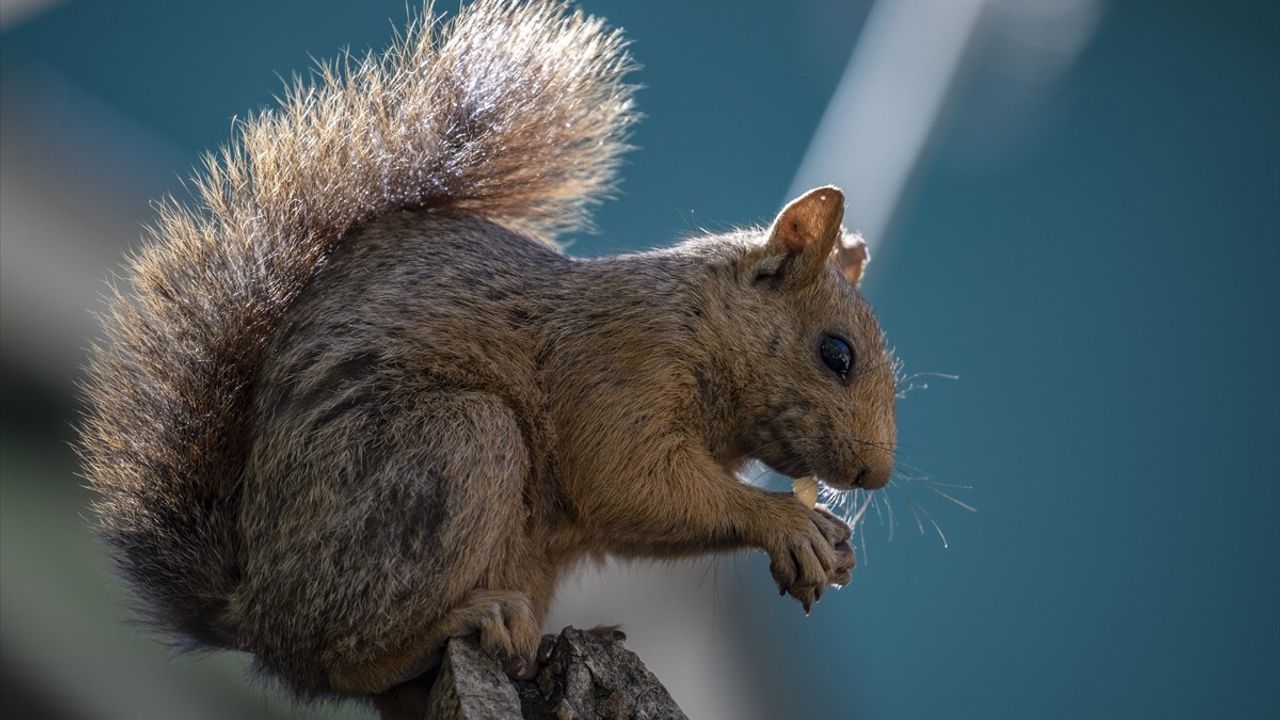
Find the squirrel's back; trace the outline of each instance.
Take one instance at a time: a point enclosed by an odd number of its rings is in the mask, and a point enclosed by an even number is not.
[[[101,496],[96,507],[101,529],[127,576],[147,601],[153,619],[200,645],[234,645],[228,602],[243,576],[244,551],[238,526],[239,502],[250,439],[253,390],[267,351],[294,303],[340,244],[366,223],[400,210],[431,211],[482,218],[543,241],[586,223],[585,208],[609,190],[632,116],[631,88],[622,81],[631,64],[618,34],[604,31],[598,21],[542,1],[508,7],[494,0],[478,0],[441,29],[432,17],[421,18],[385,55],[323,68],[316,83],[292,88],[280,108],[242,122],[232,143],[206,161],[206,172],[196,179],[198,208],[165,203],[145,245],[125,270],[125,288],[113,292],[103,316],[105,342],[94,350],[85,389],[88,405],[79,441],[88,479]]]

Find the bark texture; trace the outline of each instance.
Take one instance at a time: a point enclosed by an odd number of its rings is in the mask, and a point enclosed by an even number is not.
[[[585,631],[568,627],[558,635],[545,635],[540,655],[545,662],[531,681],[509,681],[501,664],[481,651],[475,638],[457,638],[450,641],[431,698],[426,720],[589,720],[612,719],[643,720],[687,720],[665,688],[634,653],[623,646],[624,635],[615,631]]]

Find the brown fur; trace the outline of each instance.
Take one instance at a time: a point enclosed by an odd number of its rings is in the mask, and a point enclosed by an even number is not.
[[[491,653],[531,660],[558,579],[582,559],[606,555],[673,557],[745,547],[767,550],[778,585],[809,607],[824,586],[847,583],[853,563],[846,524],[822,510],[743,484],[735,475],[747,458],[759,458],[787,475],[816,474],[835,487],[883,486],[892,470],[894,377],[875,318],[853,285],[865,262],[840,254],[842,198],[835,188],[818,189],[787,207],[770,228],[697,238],[665,251],[591,260],[568,259],[546,243],[556,231],[582,223],[582,209],[609,188],[622,134],[632,119],[620,39],[589,19],[540,3],[508,9],[480,0],[434,41],[425,20],[382,60],[369,60],[291,95],[283,110],[251,120],[202,184],[205,214],[170,207],[107,314],[107,343],[94,357],[82,444],[104,531],[160,621],[201,644],[244,649],[301,695],[375,694],[388,714],[415,711],[423,689],[410,681],[431,669],[446,638],[478,631]],[[826,333],[846,338],[857,356],[847,384],[824,367],[816,348]]]

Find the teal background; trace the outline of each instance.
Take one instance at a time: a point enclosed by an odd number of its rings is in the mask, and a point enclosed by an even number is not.
[[[878,248],[866,287],[907,370],[957,373],[900,403],[902,461],[948,484],[978,512],[969,513],[916,485],[907,487],[947,534],[946,549],[927,523],[923,536],[900,499],[896,532],[872,518],[853,586],[827,598],[808,619],[772,591],[763,558],[740,557],[715,600],[745,656],[760,717],[1280,717],[1280,242],[1280,5],[1269,2],[1134,2],[1105,4],[1096,30],[1062,74],[1004,111],[1002,58],[975,49]],[[121,201],[140,225],[149,218],[145,199],[181,190],[179,178],[228,135],[230,117],[270,103],[284,78],[342,47],[382,47],[405,12],[402,2],[288,2],[271,3],[64,2],[0,34],[7,153],[35,158],[47,173],[71,177],[94,172],[128,188]],[[592,254],[665,245],[698,229],[766,221],[780,205],[869,13],[866,2],[717,2],[586,3],[633,38],[643,113],[619,198],[597,212],[600,233],[576,238],[571,252]],[[120,624],[122,598],[80,519],[86,501],[69,448],[74,379],[27,359],[7,327],[4,336],[1,542],[4,717],[112,717],[103,707],[137,707],[137,716],[164,716],[165,703],[201,703],[205,717],[276,717],[294,712],[270,690],[241,686],[239,659],[178,660],[173,688],[129,683],[155,675],[165,653]],[[41,90],[51,76],[76,87],[103,115],[73,109],[48,117]],[[112,146],[121,123],[150,137],[156,152],[137,158]],[[82,143],[69,149],[25,142],[51,124],[69,129]]]

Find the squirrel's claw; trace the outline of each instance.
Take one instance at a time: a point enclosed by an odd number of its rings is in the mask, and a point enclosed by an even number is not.
[[[550,660],[553,654],[556,642],[556,636],[550,635],[545,635],[541,641],[536,656],[536,661],[539,666],[547,664]]]

